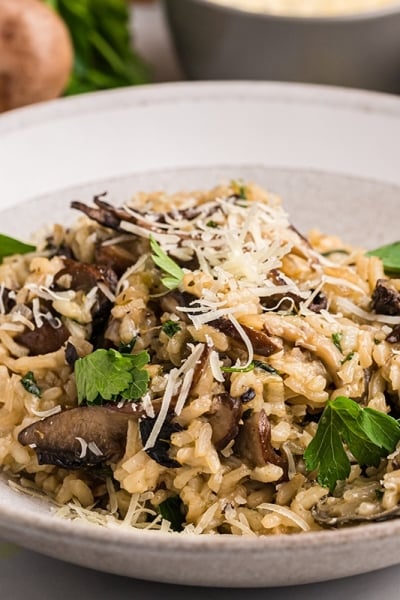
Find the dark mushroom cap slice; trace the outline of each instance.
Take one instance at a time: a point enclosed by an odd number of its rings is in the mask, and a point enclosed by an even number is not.
[[[390,280],[382,279],[378,279],[372,295],[371,307],[376,313],[381,314],[395,316],[400,315],[400,292],[391,284]]]
[[[105,463],[118,461],[124,455],[129,418],[136,418],[140,415],[116,412],[111,410],[104,406],[94,406],[92,407],[80,407],[64,411],[34,423],[21,431],[18,437],[19,442],[25,446],[31,446],[36,452],[39,464],[50,464],[70,469],[76,469]],[[82,443],[79,438],[89,445],[84,453]],[[90,446],[91,442],[94,446],[94,453]]]
[[[222,393],[213,397],[212,402],[211,409],[209,413],[208,421],[212,428],[212,442],[218,451],[223,450],[237,435],[239,431],[239,423],[242,413],[242,403],[240,398],[234,398],[227,393]]]
[[[349,504],[342,498],[336,500],[331,497],[327,498],[325,497],[312,508],[312,515],[315,521],[320,525],[326,527],[339,527],[353,525],[369,522],[376,522],[390,520],[400,516],[400,504],[388,510],[380,510],[368,515],[362,515],[355,513],[355,506],[346,506]]]
[[[265,331],[256,330],[242,324],[241,326],[250,340],[255,354],[266,357],[270,356],[281,350],[281,349],[270,337]],[[242,337],[229,319],[223,317],[210,321],[208,324],[212,327],[223,333],[239,344],[244,344]]]
[[[69,330],[61,323],[56,326],[46,319],[44,321],[41,327],[36,327],[32,330],[25,328],[23,332],[14,337],[16,342],[28,348],[30,352],[30,355],[35,356],[54,352],[60,349],[70,336]]]
[[[246,419],[241,427],[235,443],[235,453],[255,467],[264,467],[267,463],[271,463],[282,468],[284,472],[283,478],[287,479],[287,460],[275,451],[271,442],[271,426],[267,415],[263,409],[259,412],[254,412]]]

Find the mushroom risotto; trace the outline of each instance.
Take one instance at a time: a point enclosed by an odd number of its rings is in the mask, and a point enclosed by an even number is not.
[[[269,535],[294,533],[391,518],[400,514],[400,426],[396,418],[400,410],[400,280],[395,278],[400,250],[396,244],[367,253],[346,245],[339,239],[312,231],[307,239],[294,228],[277,198],[254,185],[233,182],[207,192],[167,195],[163,193],[139,194],[127,205],[116,208],[103,196],[95,197],[92,206],[73,201],[72,207],[84,214],[71,229],[57,224],[37,248],[0,235],[0,437],[0,464],[14,489],[48,496],[59,515],[103,524],[199,534]]]

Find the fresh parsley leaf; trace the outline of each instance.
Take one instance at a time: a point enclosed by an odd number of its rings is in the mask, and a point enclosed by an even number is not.
[[[147,371],[143,369],[134,368],[131,373],[132,377],[132,380],[127,389],[120,393],[123,399],[130,400],[139,400],[146,392],[148,388],[149,379],[149,375]]]
[[[212,220],[209,220],[206,224],[207,227],[212,228],[218,228],[218,223]]]
[[[382,261],[384,269],[389,272],[394,273],[400,273],[400,240],[391,244],[385,245],[378,248],[370,251],[365,254],[368,256],[375,256],[379,257]]]
[[[169,289],[174,289],[181,284],[184,274],[180,266],[168,256],[157,241],[150,235],[150,245],[153,253],[152,256],[153,262],[164,272],[169,276],[161,279],[162,284]]]
[[[163,518],[170,522],[172,530],[177,532],[182,531],[183,527],[184,518],[183,511],[183,503],[179,496],[171,496],[159,505],[159,511]]]
[[[332,334],[332,340],[333,344],[337,347],[340,352],[343,353],[342,347],[341,346],[341,342],[343,335],[343,333],[341,332],[337,332]]]
[[[113,401],[122,398],[129,400],[137,400],[146,392],[148,383],[148,372],[142,369],[149,361],[149,356],[147,352],[143,351],[135,355],[121,353],[115,350],[100,349],[75,362],[75,374],[79,405],[85,400],[88,404],[98,403],[103,401]]]
[[[41,395],[41,391],[37,384],[36,380],[32,371],[30,371],[21,379],[21,383],[25,389],[25,390],[34,395],[38,397],[42,396]]]
[[[0,264],[4,258],[16,254],[24,254],[35,251],[36,247],[32,245],[25,243],[11,237],[7,236],[3,234],[0,234]]]
[[[74,66],[72,75],[65,94],[69,95],[98,90],[145,83],[150,79],[148,69],[132,49],[129,28],[129,10],[126,0],[45,0],[45,2],[60,14],[70,32],[74,48]]]
[[[170,320],[166,320],[163,324],[161,328],[164,333],[170,338],[174,336],[175,334],[181,330],[181,326],[177,322]]]
[[[333,492],[337,482],[346,479],[350,473],[350,462],[344,447],[344,442],[360,465],[373,466],[378,466],[381,458],[393,451],[400,440],[400,425],[397,420],[383,413],[367,408],[362,408],[355,402],[349,398],[343,396],[327,403],[319,422],[316,434],[303,455],[309,471],[318,470],[318,481]]]

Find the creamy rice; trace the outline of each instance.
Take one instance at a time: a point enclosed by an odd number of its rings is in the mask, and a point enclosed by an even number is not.
[[[7,257],[0,266],[0,464],[16,489],[45,494],[65,517],[98,523],[170,530],[174,528],[196,534],[273,535],[322,529],[325,521],[317,515],[333,508],[337,516],[356,522],[397,510],[400,497],[400,472],[397,450],[377,466],[363,469],[351,455],[351,474],[330,494],[307,469],[302,455],[317,431],[318,419],[328,401],[345,395],[361,405],[386,413],[397,411],[400,394],[400,344],[389,339],[400,320],[400,314],[379,314],[370,302],[380,281],[387,281],[381,261],[343,243],[340,239],[313,231],[306,239],[292,226],[278,198],[253,185],[234,183],[205,192],[178,194],[139,194],[124,208],[117,211],[98,197],[92,209],[75,203],[86,214],[68,231],[58,224],[36,253]],[[101,348],[122,348],[125,353],[149,352],[148,388],[133,405],[119,398],[117,405],[78,406],[75,362]],[[164,274],[153,258],[148,237],[156,237],[165,255],[179,265],[173,290],[166,289]],[[398,280],[390,280],[393,289],[400,289]],[[99,419],[101,435],[92,423]],[[182,522],[173,525],[173,514]]]

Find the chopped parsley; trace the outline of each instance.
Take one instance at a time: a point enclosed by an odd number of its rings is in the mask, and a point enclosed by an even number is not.
[[[255,368],[258,368],[266,372],[271,373],[269,374],[279,375],[279,372],[274,368],[270,365],[264,362],[258,360],[254,360],[253,363]]]
[[[207,227],[214,228],[218,228],[218,223],[212,220],[209,220],[206,224]]]
[[[118,401],[122,400],[133,401],[140,399],[146,392],[148,388],[149,376],[145,366],[149,361],[149,356],[147,352],[143,351],[135,355],[129,354],[123,354],[113,349],[99,349],[75,362],[75,374],[78,398],[78,403],[86,402],[88,404],[100,404],[104,401]]]
[[[170,320],[166,320],[163,324],[161,328],[164,333],[169,337],[172,338],[175,334],[181,330],[181,326],[177,322]]]
[[[335,249],[324,252],[321,253],[322,256],[327,257],[328,257],[333,254],[340,254],[349,255],[349,253],[347,250],[339,248],[340,249]]]
[[[342,347],[341,346],[341,342],[343,335],[343,333],[341,332],[337,332],[332,334],[332,341],[333,343],[340,352],[343,353]]]
[[[243,367],[223,367],[220,369],[224,372],[234,373],[237,372],[249,372],[253,370],[254,370],[254,362],[252,362],[248,365]]]
[[[16,254],[24,254],[35,251],[36,247],[32,245],[25,243],[11,237],[7,236],[3,234],[0,234],[0,264],[4,258]]]
[[[306,467],[308,471],[318,470],[318,480],[321,485],[329,488],[332,493],[338,481],[344,480],[349,476],[351,465],[345,449],[344,443],[360,465],[365,466],[379,466],[380,460],[393,451],[400,440],[400,425],[398,421],[390,416],[370,408],[362,408],[354,401],[349,398],[342,396],[328,403],[321,416],[316,434],[304,453]]]
[[[137,340],[137,336],[134,336],[129,342],[125,343],[120,343],[119,348],[118,346],[118,351],[123,354],[130,354],[133,349],[135,345]]]
[[[152,260],[162,271],[168,275],[167,277],[163,277],[161,281],[165,287],[171,290],[177,288],[182,282],[184,274],[180,266],[168,256],[157,241],[150,235],[150,245],[152,252]]]
[[[279,375],[279,372],[274,368],[268,364],[258,360],[253,360],[249,365],[242,367],[223,367],[220,369],[224,372],[249,372],[257,368],[258,368],[271,374]]]
[[[354,351],[349,353],[348,353],[344,359],[341,362],[342,365],[349,361],[354,357],[355,353]]]
[[[38,397],[42,396],[41,395],[41,391],[37,384],[36,380],[32,371],[30,371],[26,373],[26,375],[21,379],[21,383],[25,389],[25,390],[34,395]]]

